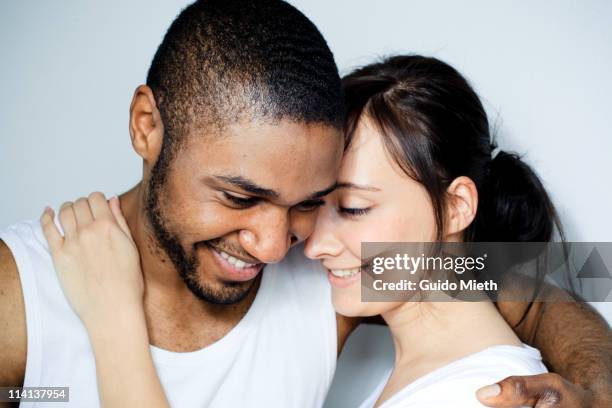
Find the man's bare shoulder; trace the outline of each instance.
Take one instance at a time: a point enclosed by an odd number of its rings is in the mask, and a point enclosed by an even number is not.
[[[348,337],[354,330],[364,319],[360,317],[349,317],[341,315],[336,313],[337,330],[337,334],[338,356],[343,348],[345,344]]]
[[[21,386],[24,379],[27,348],[27,338],[24,303],[20,279],[15,259],[7,245],[0,239],[0,386]]]

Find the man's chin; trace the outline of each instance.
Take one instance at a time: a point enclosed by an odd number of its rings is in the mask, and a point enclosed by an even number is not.
[[[213,304],[228,305],[238,303],[248,296],[252,288],[258,280],[259,275],[263,268],[264,264],[256,264],[252,266],[235,265],[212,246],[206,242],[202,242],[195,245],[195,251],[190,270],[185,270],[181,275],[188,288],[200,299]]]
[[[247,297],[257,281],[257,279],[243,282],[225,281],[220,281],[213,283],[205,283],[198,279],[189,279],[184,279],[187,286],[195,296],[202,300],[212,304],[223,305],[232,305],[240,302]]]

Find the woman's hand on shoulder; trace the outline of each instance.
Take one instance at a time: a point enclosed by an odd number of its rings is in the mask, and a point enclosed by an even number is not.
[[[89,330],[100,328],[105,330],[119,317],[123,318],[127,315],[133,315],[144,318],[142,302],[144,291],[144,286],[138,250],[132,238],[130,230],[121,210],[118,198],[114,197],[107,201],[103,194],[96,192],[72,202],[63,203],[59,212],[59,221],[64,232],[63,236],[55,223],[53,210],[47,207],[41,217],[41,223],[44,234],[48,242],[55,268],[65,294],[73,308]]]

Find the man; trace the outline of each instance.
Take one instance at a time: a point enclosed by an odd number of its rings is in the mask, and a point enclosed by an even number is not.
[[[343,100],[339,76],[331,53],[319,32],[306,17],[285,2],[269,0],[253,1],[198,1],[184,10],[171,25],[151,64],[146,84],[136,89],[130,109],[130,131],[133,147],[143,160],[143,180],[121,198],[121,205],[140,253],[146,291],[144,301],[154,361],[172,406],[284,406],[321,407],[333,376],[336,356],[358,321],[333,315],[326,278],[301,256],[301,247],[288,251],[310,235],[321,199],[333,190],[343,148]],[[38,222],[20,223],[0,233],[0,320],[4,329],[0,334],[0,386],[70,386],[71,406],[98,406],[94,359],[85,330],[62,293]],[[558,407],[594,404],[610,395],[609,331],[596,315],[577,304],[538,305],[519,323],[525,305],[509,304],[499,308],[523,339],[541,349],[551,367],[579,385],[574,385],[553,375],[509,380],[482,392],[500,406],[535,405],[536,399],[558,398]],[[75,203],[74,208],[90,205],[84,198]]]

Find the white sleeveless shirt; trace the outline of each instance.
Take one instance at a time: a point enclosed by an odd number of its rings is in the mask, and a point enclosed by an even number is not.
[[[307,260],[302,253],[303,248],[299,246],[291,251],[282,263],[266,266],[256,298],[246,315],[225,337],[205,348],[193,352],[177,353],[150,346],[154,363],[171,406],[180,408],[199,407],[247,408],[252,407],[321,407],[331,383],[336,364],[337,343],[336,322],[326,275],[319,263]],[[10,249],[17,263],[24,297],[27,329],[27,362],[23,387],[50,386],[69,386],[70,403],[52,403],[54,407],[94,408],[99,406],[94,357],[85,328],[65,298],[53,267],[47,244],[38,221],[26,221],[0,231],[0,237]],[[48,403],[26,402],[21,407],[47,407]]]

